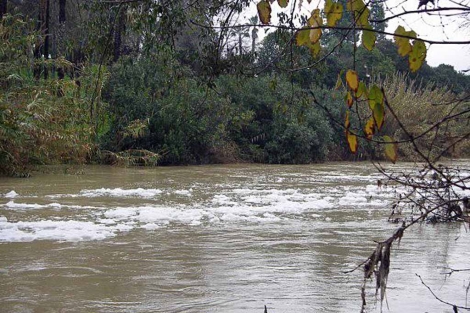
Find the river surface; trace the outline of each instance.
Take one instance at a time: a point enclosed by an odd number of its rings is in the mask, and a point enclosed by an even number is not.
[[[332,163],[320,165],[294,166],[240,165],[146,168],[126,168],[91,166],[80,168],[80,175],[61,173],[36,175],[28,179],[0,178],[0,312],[250,312],[263,313],[265,304],[270,312],[359,312],[361,303],[360,290],[363,273],[359,270],[348,274],[344,273],[364,261],[374,248],[374,240],[385,240],[398,226],[386,221],[396,193],[394,186],[376,187],[379,175],[370,163]],[[445,267],[457,269],[470,268],[470,236],[462,222],[443,225],[419,225],[406,233],[400,245],[393,248],[385,312],[452,312],[451,307],[438,301],[420,281],[416,274],[443,300],[466,307],[466,287],[469,283],[470,272],[456,272],[449,276],[444,275]],[[368,295],[368,312],[380,312],[380,304],[375,302],[372,281]],[[394,165],[395,170],[409,171],[411,164]]]

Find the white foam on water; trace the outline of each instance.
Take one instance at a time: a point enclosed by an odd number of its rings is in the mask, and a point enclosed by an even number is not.
[[[45,208],[57,210],[70,209],[87,209],[84,220],[84,214],[78,216],[67,210],[67,216],[61,213],[46,220],[32,221],[9,222],[5,216],[0,215],[0,241],[21,241],[44,240],[70,241],[101,240],[137,229],[151,231],[180,224],[197,227],[210,227],[216,224],[232,225],[239,223],[283,223],[293,220],[302,220],[309,216],[315,218],[315,222],[330,224],[331,218],[323,216],[322,210],[343,210],[355,206],[372,210],[376,207],[385,206],[392,200],[394,190],[389,187],[380,189],[375,185],[373,176],[355,176],[341,175],[335,177],[334,181],[346,178],[357,181],[367,181],[365,186],[313,182],[311,187],[292,185],[285,189],[281,186],[253,184],[219,185],[208,191],[213,193],[209,199],[202,201],[190,197],[191,204],[179,205],[166,205],[164,196],[161,203],[122,207],[97,207],[73,205],[57,202],[46,204],[38,204],[16,203],[12,198],[8,203],[0,205],[0,209],[15,210],[41,209]],[[98,189],[84,189],[75,194],[51,195],[45,197],[49,198],[106,197],[151,199],[155,203],[163,192],[159,189],[143,189],[102,188]],[[164,194],[191,197],[194,191],[189,188],[176,190],[166,189]]]
[[[187,210],[170,207],[144,207],[139,209],[139,214],[136,216],[136,220],[143,223],[149,223],[168,224],[171,222],[179,222],[187,224],[201,217],[199,210]]]
[[[141,227],[146,230],[155,230],[160,228],[163,226],[153,223],[148,223],[141,226]]]
[[[7,203],[6,203],[2,206],[8,209],[13,209],[26,210],[30,209],[35,210],[47,208],[50,205],[46,204],[28,203],[16,203],[16,202],[12,200]]]
[[[115,236],[115,229],[94,223],[95,222],[73,221],[58,221],[48,220],[29,222],[8,222],[5,217],[4,219],[0,219],[0,242],[27,242],[37,240],[72,241],[73,242],[80,241],[101,240]]]
[[[124,207],[111,209],[104,212],[105,219],[98,219],[99,222],[107,224],[120,224],[125,221],[130,225],[139,223],[140,224],[154,224],[160,227],[172,223],[176,223],[192,225],[199,225],[205,219],[209,219],[213,217],[210,213],[200,208],[191,208],[183,206],[178,207],[156,206],[144,206],[140,207]]]
[[[310,202],[309,201],[309,205],[313,208],[318,209],[327,209],[334,208],[335,206],[333,202],[328,198],[324,198],[322,199],[314,200]]]
[[[115,189],[105,188],[98,189],[86,190],[81,190],[79,195],[74,196],[91,197],[129,197],[152,198],[157,196],[161,194],[163,191],[159,189],[145,189],[143,188],[131,189],[113,188]]]
[[[109,218],[104,218],[102,219],[98,219],[97,222],[102,224],[109,225],[114,225],[118,222],[116,220]]]
[[[377,186],[379,185],[367,185],[365,189],[368,193],[378,193],[382,190]]]
[[[51,207],[55,209],[61,209],[62,207],[62,205],[58,203],[52,203],[47,206]]]
[[[116,221],[126,220],[131,218],[137,215],[138,211],[134,208],[127,208],[122,207],[124,208],[117,208],[105,211],[104,216],[108,219],[112,219]]]
[[[117,231],[122,232],[128,232],[132,230],[136,227],[135,222],[131,221],[123,224],[118,224],[113,228]]]
[[[178,190],[174,191],[174,194],[185,196],[191,196],[192,194],[192,189],[188,189],[190,190]]]
[[[272,223],[282,221],[282,219],[272,214],[267,213],[260,215],[243,215],[228,213],[219,217],[220,221],[237,223],[238,222],[260,223],[267,223],[265,222]]]
[[[391,201],[385,200],[379,200],[375,199],[377,200],[372,200],[367,203],[367,206],[372,206],[388,208],[388,207],[391,203]]]
[[[27,203],[17,203],[12,200],[7,203],[3,205],[2,206],[8,209],[28,210],[29,209],[42,209],[50,207],[60,207],[61,205],[57,203],[47,204],[43,204],[45,205],[34,203],[35,204]]]
[[[217,194],[219,195],[215,195],[211,201],[213,205],[235,205],[238,203],[232,199],[233,198],[226,196],[228,195],[221,194]]]
[[[365,204],[367,203],[367,198],[365,197],[354,193],[348,192],[339,200],[339,205],[344,206],[352,205]]]
[[[113,208],[101,213],[104,218],[98,218],[97,222],[106,225],[116,225],[117,228],[123,223],[133,227],[139,227],[145,229],[154,229],[174,224],[180,224],[193,226],[224,222],[277,222],[284,219],[283,214],[296,214],[301,213],[315,206],[331,206],[331,204],[326,202],[313,203],[300,203],[286,200],[269,205],[260,206],[244,205],[240,204],[236,206],[208,206],[203,204],[199,204],[191,206],[178,206],[174,207],[166,206],[153,206],[125,207]]]
[[[13,190],[9,192],[4,195],[5,198],[14,198],[20,195]]]

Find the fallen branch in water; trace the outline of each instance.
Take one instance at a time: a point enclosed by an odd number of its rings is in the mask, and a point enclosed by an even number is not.
[[[399,244],[406,230],[417,223],[428,221],[427,217],[444,207],[448,207],[455,200],[451,200],[448,202],[437,203],[434,207],[425,208],[420,215],[408,222],[407,221],[403,221],[401,226],[387,239],[385,241],[377,242],[377,246],[370,256],[363,262],[350,271],[351,272],[356,270],[363,265],[364,273],[364,277],[363,284],[361,288],[361,295],[362,301],[361,312],[365,312],[366,302],[366,289],[368,280],[372,278],[374,273],[376,284],[376,297],[380,291],[380,301],[382,306],[387,286],[388,277],[390,270],[390,254],[392,245],[395,241]],[[464,307],[460,307],[463,309],[468,309]]]
[[[161,153],[155,153],[148,150],[142,149],[130,149],[115,153],[111,151],[105,150],[101,150],[101,158],[103,163],[108,163],[112,165],[139,166],[157,166],[159,161],[163,154]]]

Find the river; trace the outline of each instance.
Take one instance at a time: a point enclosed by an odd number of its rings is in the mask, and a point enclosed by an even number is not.
[[[231,165],[184,167],[128,168],[89,166],[79,168],[79,174],[57,173],[38,174],[28,179],[0,178],[0,312],[248,312],[263,313],[265,304],[270,312],[359,312],[361,304],[360,290],[363,272],[344,273],[364,261],[374,248],[374,240],[385,240],[398,226],[386,221],[396,190],[393,186],[378,188],[376,182],[380,176],[370,163],[331,163],[327,164],[292,166],[254,165]],[[416,274],[443,300],[466,306],[466,287],[469,283],[470,272],[456,272],[449,276],[444,275],[446,266],[456,269],[470,268],[470,236],[461,222],[443,225],[418,225],[405,234],[400,246],[393,246],[385,312],[452,312],[452,308],[438,301],[421,282]],[[368,296],[368,312],[380,312],[380,303],[374,303],[373,281]],[[410,171],[413,165],[405,163],[393,166],[395,170]]]

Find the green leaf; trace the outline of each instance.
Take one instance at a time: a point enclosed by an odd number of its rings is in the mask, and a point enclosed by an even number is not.
[[[267,1],[261,0],[257,5],[258,14],[261,22],[266,25],[270,23],[271,15],[271,6],[269,2]]]
[[[371,26],[367,26],[365,27],[371,30],[364,30],[362,34],[362,43],[365,48],[370,51],[374,48],[376,40],[376,35]]]
[[[385,154],[389,160],[393,163],[395,163],[397,161],[398,155],[398,146],[397,144],[391,137],[387,136],[383,136],[383,139],[385,143],[386,141],[385,148]]]
[[[359,84],[359,79],[356,71],[352,70],[348,70],[346,74],[346,81],[350,89],[351,89],[355,92],[357,91]]]
[[[343,84],[341,77],[343,73],[343,70],[340,70],[342,71],[338,74],[337,81],[335,86],[335,90],[338,90]]]
[[[383,103],[383,94],[381,90],[377,85],[373,85],[370,89],[368,97],[369,101],[369,106],[372,111],[373,111],[376,104],[377,103]]]
[[[365,99],[368,99],[368,91],[366,86],[363,82],[359,82],[359,85],[358,89],[356,93],[356,98],[358,98],[358,99],[362,97]]]
[[[324,10],[326,14],[327,22],[327,26],[334,27],[338,21],[342,18],[343,8],[342,4],[335,2],[331,0],[326,0],[325,4],[325,8]]]
[[[278,3],[281,8],[283,8],[287,7],[289,0],[278,0]]]
[[[296,42],[298,46],[308,45],[310,41],[310,29],[309,29],[306,27],[304,27],[304,28],[298,31],[297,30],[296,38]]]
[[[423,41],[418,40],[414,40],[413,46],[411,51],[409,55],[409,65],[410,69],[412,72],[416,72],[422,65],[423,64],[426,57],[427,50],[425,45]]]
[[[277,89],[278,83],[276,79],[272,79],[269,83],[269,86],[270,90],[275,91]]]
[[[362,97],[365,97],[363,98],[368,99],[367,94],[368,96],[368,91],[366,86],[365,83],[361,82],[359,82],[359,85],[355,95],[358,99]]]
[[[309,49],[312,55],[312,57],[316,58],[318,55],[321,49],[320,41],[317,41],[317,42],[313,44],[311,43],[308,44]]]
[[[347,8],[350,12],[354,14],[354,20],[356,24],[356,25],[365,27],[370,25],[368,20],[370,12],[370,11],[366,6],[363,1],[364,0],[348,0],[347,3]]]
[[[378,130],[380,130],[383,125],[385,115],[384,98],[382,91],[377,85],[373,85],[370,90],[369,93],[369,105],[372,111],[375,122]]]
[[[379,129],[379,132],[383,125],[385,116],[385,110],[384,103],[382,102],[380,103],[376,103],[374,107],[373,114],[373,118],[374,118],[378,131]]]
[[[416,33],[413,31],[406,31],[404,27],[400,26],[399,25],[395,31],[395,35],[394,38],[395,42],[398,47],[398,52],[400,56],[404,56],[408,55],[411,51],[412,47],[410,43],[410,38],[405,38],[400,36],[405,36],[413,38],[416,38]]]
[[[357,136],[349,131],[350,130],[346,130],[346,138],[351,152],[354,154],[357,152],[358,144],[357,140]]]

